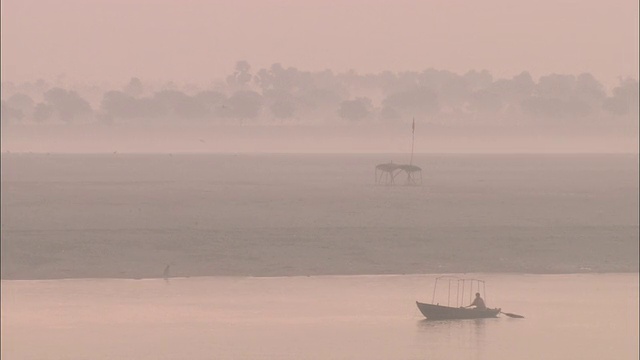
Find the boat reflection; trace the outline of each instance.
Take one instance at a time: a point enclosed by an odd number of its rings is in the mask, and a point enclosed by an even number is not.
[[[499,324],[499,319],[495,318],[483,318],[481,319],[455,320],[427,320],[425,319],[417,321],[417,326],[416,341],[421,342],[425,342],[440,347],[456,349],[460,351],[471,348],[475,349],[475,354],[481,358],[488,341],[491,342],[487,337],[487,329]]]

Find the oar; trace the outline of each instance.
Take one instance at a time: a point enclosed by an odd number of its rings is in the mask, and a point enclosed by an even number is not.
[[[514,318],[524,318],[524,316],[516,314],[510,313],[506,313],[501,311],[499,312],[509,317]]]

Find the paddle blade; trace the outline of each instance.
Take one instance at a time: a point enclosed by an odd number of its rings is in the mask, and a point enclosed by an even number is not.
[[[514,318],[523,318],[525,317],[517,314],[509,313],[500,312],[503,314],[509,317]]]

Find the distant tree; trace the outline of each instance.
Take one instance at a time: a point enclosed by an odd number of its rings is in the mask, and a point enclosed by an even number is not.
[[[382,103],[384,108],[394,109],[396,111],[402,116],[410,117],[415,116],[436,114],[439,110],[438,94],[435,91],[424,88],[416,88],[416,89],[404,91],[387,96]]]
[[[247,89],[253,78],[253,77],[250,71],[251,67],[247,61],[237,61],[235,68],[235,72],[227,77],[227,83],[232,89],[243,90]]]
[[[291,93],[296,92],[300,87],[300,75],[297,69],[291,67],[285,70],[282,65],[278,63],[270,65],[272,66],[268,69],[260,69],[256,76],[256,81],[259,87],[263,90],[263,94],[267,91],[271,90],[275,91]]]
[[[541,76],[535,88],[535,95],[545,98],[553,98],[566,100],[569,99],[573,96],[576,84],[576,78],[574,75],[556,74],[549,74],[551,75]]]
[[[224,97],[222,94],[218,94],[214,92],[208,93],[200,93],[193,97],[176,90],[164,90],[155,93],[151,98],[147,97],[135,98],[123,92],[117,91],[110,91],[104,94],[101,105],[101,109],[105,119],[131,119],[138,118],[142,119],[159,118],[169,118],[174,117],[178,119],[189,119],[204,118],[210,114],[210,108],[213,104],[207,104],[208,96],[215,94]]]
[[[527,97],[531,96],[535,87],[535,83],[528,72],[523,72],[511,79],[501,79],[492,83],[488,90],[498,95],[503,98],[505,102],[518,101],[518,102]]]
[[[638,114],[639,98],[639,84],[637,80],[629,78],[621,80],[619,85],[613,89],[613,96],[606,98],[603,104],[603,108],[608,112],[617,115]]]
[[[43,122],[49,120],[53,116],[54,110],[52,106],[48,104],[44,103],[39,103],[35,106],[34,110],[33,119],[37,122]]]
[[[53,88],[44,93],[44,98],[47,104],[51,106],[54,112],[60,120],[67,122],[82,119],[87,119],[91,116],[92,112],[91,106],[86,100],[81,97],[74,91],[69,91],[59,88]]]
[[[603,85],[592,75],[588,73],[581,73],[576,79],[575,87],[574,92],[575,98],[582,100],[590,104],[597,105],[599,106],[606,96],[606,93]]]
[[[174,81],[169,81],[161,85],[161,91],[178,91],[179,87]]]
[[[521,106],[524,112],[537,118],[550,119],[582,117],[587,116],[590,111],[590,107],[582,101],[578,100],[566,100],[554,97],[549,97],[533,96],[522,101]]]
[[[226,105],[229,109],[227,115],[237,119],[255,119],[260,113],[262,105],[262,98],[259,93],[252,91],[239,91],[235,93],[227,100]]]
[[[493,82],[493,77],[489,71],[483,70],[479,72],[475,70],[472,70],[464,74],[463,78],[467,85],[467,88],[471,91],[476,91],[486,89],[490,87]]]
[[[103,96],[101,107],[102,113],[106,115],[106,119],[114,120],[115,119],[129,119],[142,116],[140,109],[139,102],[133,97],[124,92],[116,91],[108,91]]]
[[[504,105],[503,99],[500,95],[495,92],[486,89],[476,91],[472,94],[469,100],[468,106],[468,110],[475,113],[482,114],[496,114],[500,113]]]
[[[394,93],[400,91],[395,85],[397,81],[397,77],[396,74],[390,71],[385,71],[378,74],[372,76],[374,77],[373,81],[377,84],[377,88],[381,89],[382,94],[386,94],[386,95]]]
[[[207,110],[206,106],[195,98],[176,90],[166,90],[155,93],[154,98],[156,102],[163,110],[164,116],[176,116],[180,118],[192,119],[197,118],[203,118],[207,114]]]
[[[162,104],[155,96],[153,97],[143,97],[135,99],[135,108],[137,112],[137,117],[144,119],[157,119],[169,116],[168,106],[166,104]]]
[[[6,104],[10,107],[14,109],[18,110],[22,113],[24,117],[28,118],[32,117],[34,109],[34,102],[30,96],[20,93],[16,93],[7,99]]]
[[[420,86],[418,83],[418,78],[419,74],[413,70],[408,72],[403,72],[395,74],[388,85],[388,87],[384,93],[388,95],[413,91]],[[432,82],[427,78],[431,75],[429,70],[426,70],[422,80],[423,88],[433,91]],[[426,87],[424,84],[430,84]]]
[[[227,99],[226,95],[221,92],[217,91],[208,90],[197,93],[194,97],[194,100],[201,105],[203,109],[207,116],[212,117],[223,117],[224,105]]]
[[[513,85],[512,89],[519,94],[524,95],[530,95],[533,90],[535,86],[535,83],[532,78],[529,72],[524,71],[518,75],[513,77],[511,81]]]
[[[583,119],[593,114],[603,99],[604,93],[602,85],[589,74],[582,74],[577,77],[573,75],[561,74],[549,74],[551,75],[542,76],[529,97],[523,99],[521,103],[521,108],[524,113],[542,119]]]
[[[281,99],[283,100],[277,100],[271,104],[270,109],[271,113],[278,119],[285,119],[293,117],[296,108],[295,103],[291,100],[287,100]]]
[[[123,90],[126,94],[135,98],[135,97],[139,97],[144,91],[144,87],[140,79],[136,77],[134,77],[130,79],[129,83],[125,86]]]
[[[39,78],[36,82],[28,82],[30,81],[19,83],[1,81],[1,91],[4,96],[12,94],[21,93],[33,97],[40,96],[50,88],[50,84],[45,81]]]
[[[322,119],[335,117],[341,101],[348,97],[349,92],[344,82],[344,77],[337,76],[330,70],[315,72],[300,71],[293,67],[284,68],[281,64],[276,63],[267,69],[260,69],[255,77],[255,81],[262,91],[264,106],[277,118],[281,119],[290,118],[294,116],[309,119]]]
[[[23,119],[24,115],[21,110],[15,108],[10,106],[4,99],[0,103],[0,120],[2,124],[6,124],[18,121]]]
[[[436,92],[438,96],[438,101],[442,108],[447,108],[452,112],[458,111],[463,109],[465,103],[469,98],[473,91],[465,78],[449,71],[438,71],[430,69],[420,74],[418,78],[419,85]]]
[[[372,113],[373,107],[371,99],[364,97],[360,97],[352,100],[343,101],[340,105],[338,112],[343,119],[347,119],[353,121],[358,121],[367,118]]]
[[[276,119],[285,119],[293,117],[298,105],[297,100],[293,95],[286,90],[265,89],[262,94],[265,105]]]
[[[182,119],[202,119],[208,116],[209,112],[209,107],[205,104],[198,101],[195,97],[188,96],[176,104],[173,110],[175,115]]]

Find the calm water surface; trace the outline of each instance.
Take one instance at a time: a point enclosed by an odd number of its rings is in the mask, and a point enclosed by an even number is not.
[[[415,306],[415,300],[430,301],[435,275],[279,277],[273,278],[223,277],[176,278],[169,280],[119,280],[105,279],[2,281],[2,359],[364,359],[638,359],[638,278],[637,274],[532,275],[471,275],[487,280],[487,302],[489,306],[524,315],[525,319],[502,317],[494,319],[426,322]]]
[[[638,155],[477,155],[417,154],[413,162],[423,168],[424,184],[419,187],[374,186],[375,164],[388,161],[407,162],[409,157],[399,154],[365,155],[83,155],[10,155],[2,155],[0,270],[3,279],[18,280],[68,278],[161,278],[165,265],[171,263],[173,276],[272,276],[455,273],[576,273],[589,272],[612,273],[638,272]]]

